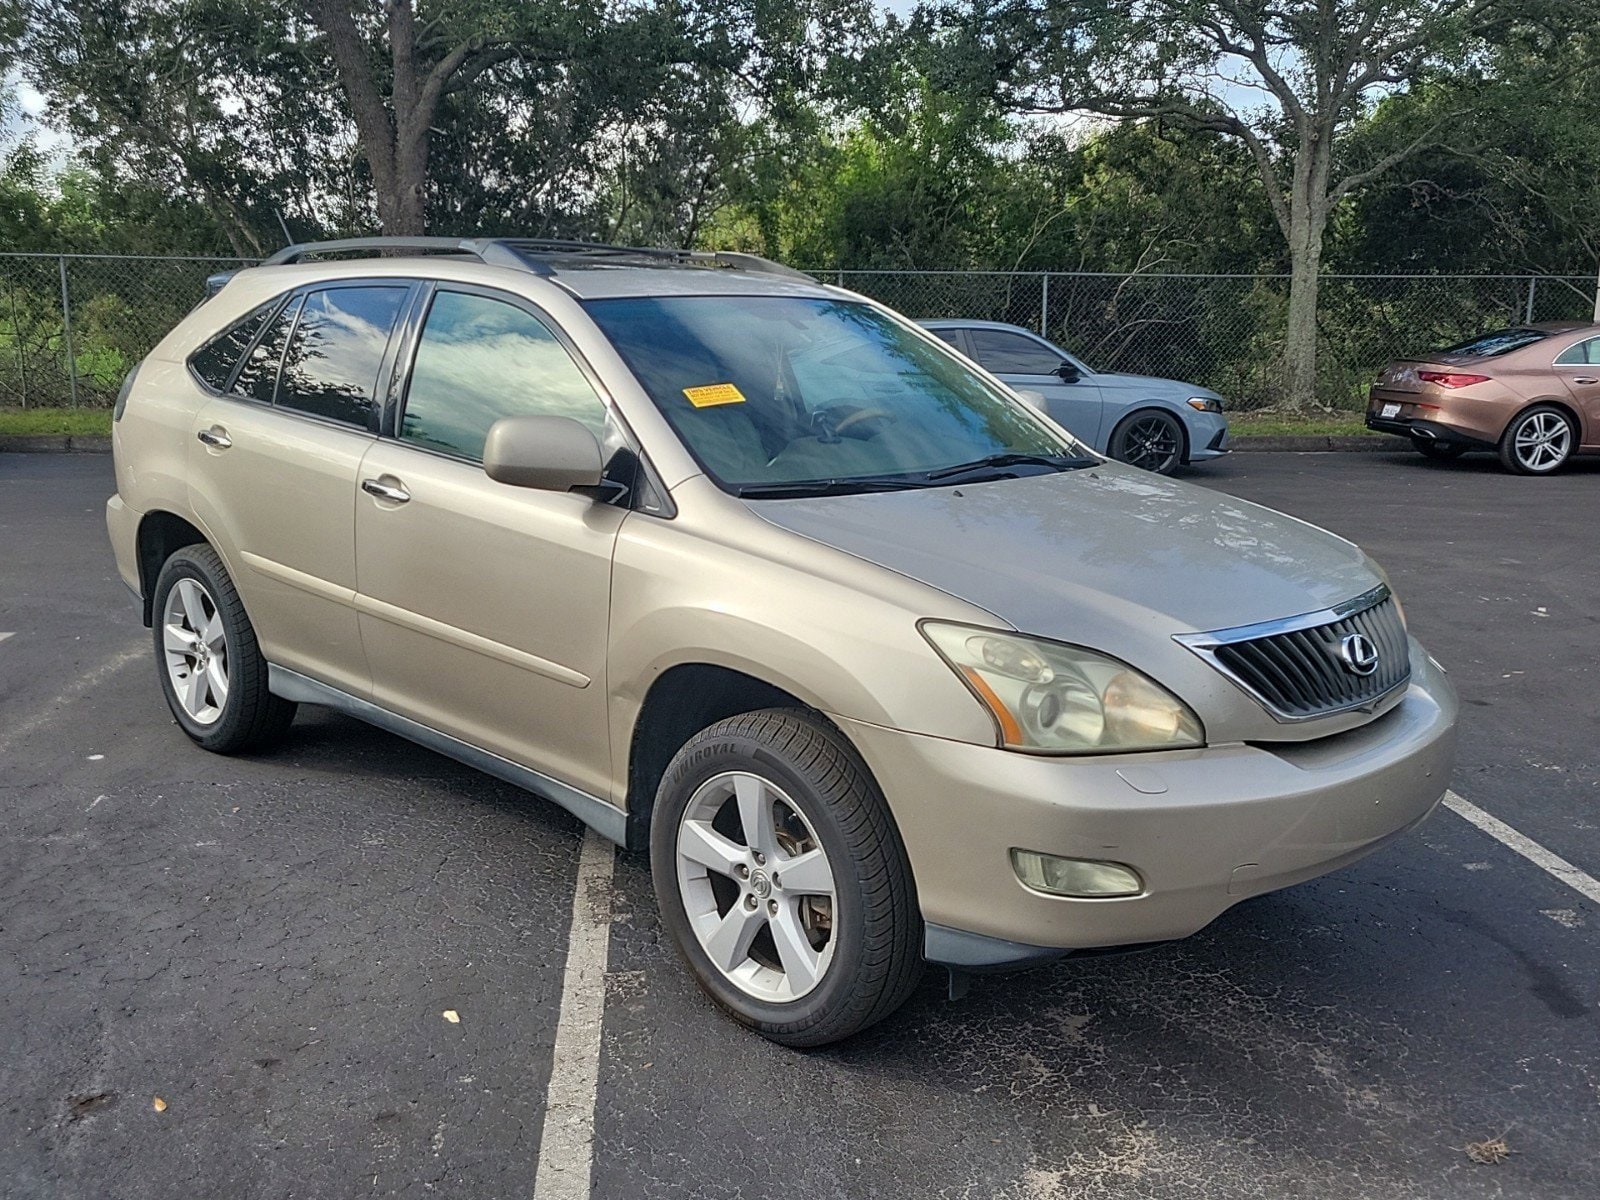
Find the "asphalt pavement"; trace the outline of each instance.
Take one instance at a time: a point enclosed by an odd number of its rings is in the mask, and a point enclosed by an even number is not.
[[[347,718],[304,708],[286,747],[248,759],[219,759],[192,748],[165,712],[144,628],[112,565],[101,516],[112,482],[107,456],[0,456],[0,1196],[100,1199],[534,1195],[582,829],[555,807]],[[763,1043],[715,1014],[682,972],[658,924],[643,858],[616,857],[589,1184],[592,1197],[1318,1197],[1594,1197],[1600,1187],[1600,906],[1450,811],[1410,836],[1336,875],[1245,903],[1185,943],[983,980],[953,1003],[932,971],[906,1010],[845,1045],[804,1054]],[[1590,875],[1600,874],[1600,462],[1543,481],[1506,477],[1487,459],[1436,465],[1406,454],[1237,455],[1187,477],[1274,506],[1360,541],[1388,568],[1416,633],[1450,670],[1466,703],[1456,792]],[[1464,1147],[1502,1136],[1510,1156],[1478,1164]]]

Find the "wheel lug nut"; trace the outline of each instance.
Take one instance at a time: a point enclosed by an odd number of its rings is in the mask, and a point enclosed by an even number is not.
[[[774,900],[768,900],[768,910],[770,915],[776,916],[778,912],[778,903]]]
[[[749,877],[749,867],[742,863],[736,865],[735,870],[736,875],[741,879]]]
[[[757,906],[758,902],[756,897],[752,894],[747,894],[745,898],[745,906],[749,909],[754,910]]]
[[[758,851],[754,855],[754,859],[757,865],[761,865],[766,862],[764,854]]]

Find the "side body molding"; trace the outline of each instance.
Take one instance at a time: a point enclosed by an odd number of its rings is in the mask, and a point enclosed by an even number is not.
[[[604,800],[459,739],[299,673],[273,664],[269,664],[269,690],[283,699],[331,707],[550,800],[616,844],[625,845],[627,820],[625,812]]]

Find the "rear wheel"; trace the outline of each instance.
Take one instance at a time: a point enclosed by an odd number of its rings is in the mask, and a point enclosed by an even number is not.
[[[1536,405],[1518,414],[1511,422],[1500,439],[1499,452],[1503,466],[1516,474],[1545,475],[1555,472],[1571,458],[1577,444],[1577,431],[1571,418],[1560,409],[1552,405]]]
[[[1181,462],[1184,444],[1184,431],[1176,416],[1162,410],[1150,409],[1135,413],[1124,419],[1113,432],[1108,447],[1112,457],[1129,465],[1160,474],[1171,474]]]
[[[222,755],[263,748],[281,739],[292,721],[296,705],[267,691],[267,668],[252,627],[220,557],[208,545],[190,545],[175,552],[160,569],[153,599],[153,635],[162,689],[175,719],[187,735],[202,747]]]
[[[1462,456],[1469,447],[1459,443],[1442,442],[1436,439],[1413,437],[1412,445],[1425,457],[1437,461],[1452,461]]]
[[[832,728],[798,710],[772,709],[731,717],[694,736],[672,759],[660,785],[651,828],[651,867],[663,921],[700,987],[733,1018],[779,1043],[802,1048],[843,1039],[889,1015],[907,999],[920,975],[920,924],[909,866],[883,797],[856,753]]]

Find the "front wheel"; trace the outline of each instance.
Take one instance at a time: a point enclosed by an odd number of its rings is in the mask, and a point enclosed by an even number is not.
[[[654,885],[664,925],[701,988],[733,1018],[778,1043],[807,1048],[841,1040],[886,1017],[906,1000],[920,976],[920,918],[906,854],[880,791],[851,746],[833,729],[800,710],[771,709],[729,718],[697,734],[672,758],[658,791],[649,840]]]
[[[208,545],[190,545],[175,552],[161,568],[153,597],[153,636],[163,692],[175,719],[187,735],[203,748],[223,755],[263,748],[283,738],[297,706],[268,692],[268,671],[251,624],[221,558]]]
[[[1558,407],[1546,404],[1533,406],[1514,417],[1501,437],[1499,452],[1502,464],[1513,473],[1529,475],[1547,475],[1556,471],[1568,461],[1576,448],[1577,432],[1570,417]]]
[[[1135,467],[1164,475],[1171,474],[1182,461],[1184,434],[1182,426],[1176,417],[1164,410],[1150,409],[1133,414],[1123,420],[1114,430],[1108,445],[1111,457]]]

